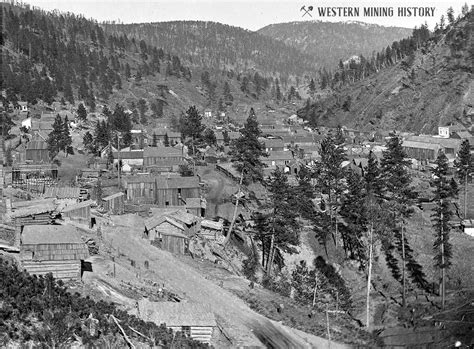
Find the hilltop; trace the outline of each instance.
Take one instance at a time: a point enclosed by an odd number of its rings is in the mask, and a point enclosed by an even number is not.
[[[271,24],[258,30],[258,33],[283,42],[287,45],[296,48],[305,54],[310,55],[314,58],[320,68],[325,67],[329,69],[334,69],[340,60],[346,60],[355,55],[371,56],[374,51],[378,51],[390,45],[395,41],[405,38],[411,35],[412,29],[397,27],[388,27],[360,22],[337,22],[337,23],[317,21],[300,21],[298,22]]]

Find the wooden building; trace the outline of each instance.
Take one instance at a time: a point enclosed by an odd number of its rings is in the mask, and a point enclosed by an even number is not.
[[[223,219],[218,222],[209,220],[207,220],[206,219],[201,221],[201,228],[198,234],[198,235],[203,237],[209,240],[224,240],[223,231]]]
[[[151,321],[159,325],[164,323],[167,328],[171,328],[174,331],[180,331],[189,336],[194,340],[209,344],[211,342],[215,328],[218,326],[214,315],[210,309],[198,304],[186,302],[151,302],[144,299],[138,302],[138,311],[142,319],[146,321]]]
[[[183,254],[187,253],[189,246],[189,238],[185,234],[186,226],[175,219],[167,215],[162,215],[164,216],[153,217],[145,221],[145,234],[150,241],[161,248],[172,253]]]
[[[276,138],[272,138],[274,139],[264,139],[263,141],[265,146],[265,150],[266,152],[275,151],[284,151],[285,149],[285,145],[282,139]]]
[[[25,158],[27,162],[36,163],[49,163],[50,159],[48,147],[47,142],[39,137],[27,143],[26,152],[26,158]]]
[[[205,199],[197,198],[190,198],[186,199],[186,211],[198,217],[204,217],[205,215],[206,205],[206,201]]]
[[[195,176],[193,177],[178,177],[156,176],[156,197],[155,204],[159,206],[182,206],[186,205],[186,200],[189,198],[200,198],[200,191],[199,178]]]
[[[144,149],[143,160],[143,165],[148,169],[154,167],[165,167],[173,169],[177,171],[179,166],[180,165],[184,164],[184,157],[182,148],[165,147],[148,147]]]
[[[51,184],[57,181],[58,175],[58,169],[57,165],[48,163],[46,164],[20,164],[12,166],[12,184],[15,186],[20,186],[25,185],[28,183],[40,183]]]
[[[81,279],[81,260],[87,259],[89,255],[87,246],[81,239],[75,227],[64,225],[32,225],[24,228],[21,235],[20,252],[20,257],[21,265],[27,272],[37,275],[44,275],[51,272],[55,278],[62,279]]]
[[[137,167],[143,166],[143,159],[144,151],[142,150],[134,150],[128,151],[122,150],[118,152],[113,152],[113,157],[114,159],[112,163],[117,164],[120,160],[122,164],[127,164],[131,166],[139,166]]]
[[[161,207],[172,206],[185,206],[188,198],[200,198],[200,189],[198,177],[190,177],[168,176],[160,175],[158,176],[137,176],[126,179],[126,188],[127,200],[133,203],[150,204],[154,204]]]
[[[66,206],[61,209],[61,214],[62,218],[67,218],[74,221],[89,225],[91,220],[91,209],[92,201],[88,200],[82,202]]]
[[[102,199],[102,205],[104,209],[108,212],[112,214],[123,214],[124,212],[124,198],[125,194],[121,192],[119,192],[103,198]]]
[[[407,155],[407,157],[415,159],[419,161],[434,161],[437,157],[442,148],[439,144],[434,144],[422,142],[405,140],[402,145],[404,150]]]
[[[45,225],[52,224],[56,216],[55,214],[56,206],[55,204],[46,202],[44,203],[33,206],[21,208],[11,213],[10,217],[16,227],[22,229],[22,227],[32,225]]]
[[[185,234],[178,232],[167,231],[163,232],[162,231],[161,246],[162,249],[172,253],[179,254],[183,255],[187,253],[189,248],[189,239]]]
[[[44,198],[53,198],[57,200],[61,204],[65,205],[69,205],[77,203],[81,200],[80,187],[62,187],[53,186],[45,188]]]

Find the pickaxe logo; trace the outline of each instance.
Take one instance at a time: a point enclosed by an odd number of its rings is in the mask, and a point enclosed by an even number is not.
[[[307,10],[305,5],[303,5],[301,9],[300,10],[300,11],[304,11],[304,13],[302,17],[306,16],[304,15],[309,15],[311,17],[313,16],[309,13],[313,10],[313,6],[308,6]]]

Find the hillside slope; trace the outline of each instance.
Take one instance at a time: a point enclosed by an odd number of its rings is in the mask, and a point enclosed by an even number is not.
[[[315,71],[317,61],[309,55],[301,53],[300,51],[281,42],[255,32],[236,27],[213,22],[193,21],[176,21],[170,22],[112,25],[108,24],[103,25],[107,33],[123,33],[137,40],[143,40],[148,44],[162,47],[168,52],[177,53],[186,58],[191,65],[215,69],[225,70],[244,71],[251,69],[255,69],[267,74],[297,75],[301,76],[305,73]]]
[[[387,27],[359,22],[340,22],[336,23],[316,21],[303,21],[299,22],[272,24],[260,29],[258,33],[283,42],[288,45],[297,49],[304,53],[313,56],[319,67],[335,68],[340,59],[344,61],[352,56],[361,54],[370,57],[374,51],[378,51],[395,41],[409,36],[412,30],[407,28],[393,27]]]
[[[299,111],[299,115],[307,118],[314,125],[335,125],[339,124],[366,130],[384,129],[389,131],[393,129],[428,133],[434,131],[438,125],[447,125],[456,121],[469,125],[465,114],[468,108],[472,106],[472,75],[474,71],[474,16],[472,11],[463,18],[441,32],[434,34],[418,50],[391,66],[381,69],[378,73],[356,82],[335,89],[326,93],[324,97]]]

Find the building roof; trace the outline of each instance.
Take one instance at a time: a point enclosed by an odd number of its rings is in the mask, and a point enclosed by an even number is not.
[[[197,176],[185,177],[181,177],[175,176],[171,177],[161,176],[156,176],[156,183],[158,189],[163,189],[168,188],[166,189],[183,188],[199,188],[199,179]]]
[[[158,226],[164,222],[167,222],[175,226],[179,229],[183,231],[185,230],[185,226],[180,223],[173,218],[166,214],[164,215],[153,216],[145,221],[145,226],[148,230],[156,228]],[[162,232],[162,233],[167,231],[159,231]]]
[[[47,150],[48,148],[47,142],[46,142],[43,140],[33,140],[27,143],[27,150]]]
[[[441,149],[441,145],[437,144],[424,142],[414,141],[404,140],[402,146],[404,147],[411,148],[424,149],[428,149],[436,151],[438,151]]]
[[[81,239],[76,227],[68,225],[28,225],[23,228],[21,236],[21,241],[23,245],[29,244],[33,245],[38,244],[81,244],[85,243]]]
[[[270,151],[268,157],[260,159],[263,161],[268,160],[289,160],[293,159],[293,156],[291,152],[289,151]]]
[[[406,141],[410,141],[426,143],[435,144],[441,145],[442,147],[449,148],[458,148],[462,142],[460,139],[446,138],[435,137],[426,135],[423,135],[419,136],[411,136],[407,137]]]
[[[83,208],[88,207],[89,207],[93,204],[92,200],[88,200],[76,204],[65,206],[62,210],[62,212],[68,212]]]
[[[78,187],[47,187],[45,190],[44,197],[49,198],[65,199],[70,198],[78,198],[81,196],[80,193],[80,188]]]
[[[186,225],[190,225],[197,221],[198,219],[195,215],[188,213],[182,210],[179,210],[169,215],[167,215],[179,222],[185,223]]]
[[[182,150],[178,148],[168,147],[146,147],[143,152],[143,156],[144,158],[151,157],[170,157],[183,156]]]
[[[201,227],[204,228],[218,230],[222,230],[223,228],[223,222],[217,222],[209,220],[202,220],[201,223]]]
[[[113,155],[114,159],[139,159],[143,159],[144,155],[144,151],[143,150],[127,151],[123,151],[123,150],[119,152],[115,152],[114,150]]]
[[[138,175],[131,177],[127,177],[125,180],[127,184],[132,183],[154,183],[156,178],[155,176],[145,175]]]
[[[52,203],[47,203],[43,204],[39,204],[35,206],[25,207],[16,211],[11,213],[10,216],[12,218],[17,218],[46,213],[55,211],[56,207],[56,205]]]
[[[266,147],[284,147],[285,145],[282,139],[274,138],[276,139],[264,139],[265,148]]]
[[[145,299],[139,301],[139,309],[141,314],[147,314],[147,321],[152,321],[159,325],[163,323],[170,327],[193,326],[206,327],[213,327],[217,326],[214,314],[208,309],[199,304],[184,302],[150,302]]]
[[[106,201],[114,199],[121,196],[126,195],[122,192],[118,192],[118,193],[113,194],[106,197],[102,198],[103,201]]]

